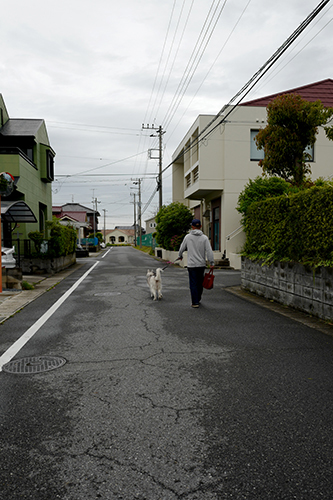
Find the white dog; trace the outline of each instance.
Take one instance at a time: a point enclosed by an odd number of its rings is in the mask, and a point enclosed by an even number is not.
[[[150,270],[147,271],[147,282],[150,289],[150,293],[153,300],[161,299],[162,297],[162,283],[161,274],[162,270],[163,269],[159,268],[155,272]]]

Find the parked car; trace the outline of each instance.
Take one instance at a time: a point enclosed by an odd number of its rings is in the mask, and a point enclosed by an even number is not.
[[[15,268],[16,266],[16,260],[14,257],[15,247],[9,248],[5,247],[1,247],[1,257],[2,267],[11,268]]]

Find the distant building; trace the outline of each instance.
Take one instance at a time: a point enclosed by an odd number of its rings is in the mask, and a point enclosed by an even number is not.
[[[156,228],[157,224],[155,220],[155,217],[151,217],[153,218],[150,218],[145,221],[146,227],[146,234],[148,234],[156,232]]]
[[[95,232],[98,232],[98,218],[101,214],[99,212],[89,208],[77,203],[68,203],[61,206],[52,206],[52,213],[62,224],[71,225],[77,230],[78,238],[79,243],[83,237],[84,239],[95,230]]]
[[[134,228],[126,228],[126,227],[123,229],[119,227],[114,228],[116,229],[110,230],[106,230],[105,233],[105,243],[108,244],[134,244],[134,240],[135,236],[134,232]]]

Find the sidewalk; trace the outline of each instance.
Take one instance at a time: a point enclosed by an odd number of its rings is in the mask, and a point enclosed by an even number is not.
[[[81,267],[82,267],[83,263],[77,263],[65,270],[51,276],[27,275],[23,275],[23,280],[34,286],[34,289],[30,290],[4,290],[0,295],[0,324],[2,323],[33,301],[38,297],[55,286],[68,276]]]

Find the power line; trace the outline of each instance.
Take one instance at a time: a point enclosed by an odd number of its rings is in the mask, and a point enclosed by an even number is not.
[[[88,172],[94,171],[98,169],[104,168],[115,164],[120,163],[129,159],[131,159],[137,156],[141,155],[145,153],[146,155],[146,151],[144,151],[119,160],[118,160],[105,164],[101,166],[86,170],[82,172],[74,174],[72,174],[62,175],[65,177],[71,177],[74,175],[76,176],[87,173]]]
[[[169,140],[171,140],[170,139],[177,128],[179,124],[182,120],[190,105],[193,101],[213,68],[227,44],[236,29],[238,25],[245,13],[248,7],[252,0],[248,0],[248,1],[232,29],[223,45],[211,66],[197,89],[188,105],[184,111],[178,122],[172,131],[168,136]],[[169,124],[171,121],[170,119]]]
[[[162,173],[166,171],[173,163],[184,155],[184,154],[210,135],[233,111],[253,88],[269,70],[300,35],[330,1],[331,0],[322,0],[319,5],[315,8],[299,26],[279,48],[274,53],[241,89],[235,95],[229,102],[228,104],[223,106],[221,110],[214,117],[199,134],[195,141],[194,141],[177,156],[177,158],[163,169]],[[223,115],[222,119],[212,128],[209,128]],[[222,114],[230,107],[226,115]],[[236,104],[232,104],[237,100]]]
[[[210,40],[226,4],[227,0],[225,0],[219,12],[216,17],[217,10],[222,0],[219,0],[212,15],[211,14],[212,8],[213,10],[214,0],[211,6],[192,53],[171,103],[163,120],[162,120],[166,128],[171,121],[190,83],[207,47]],[[211,26],[216,15],[215,21],[211,29]]]

